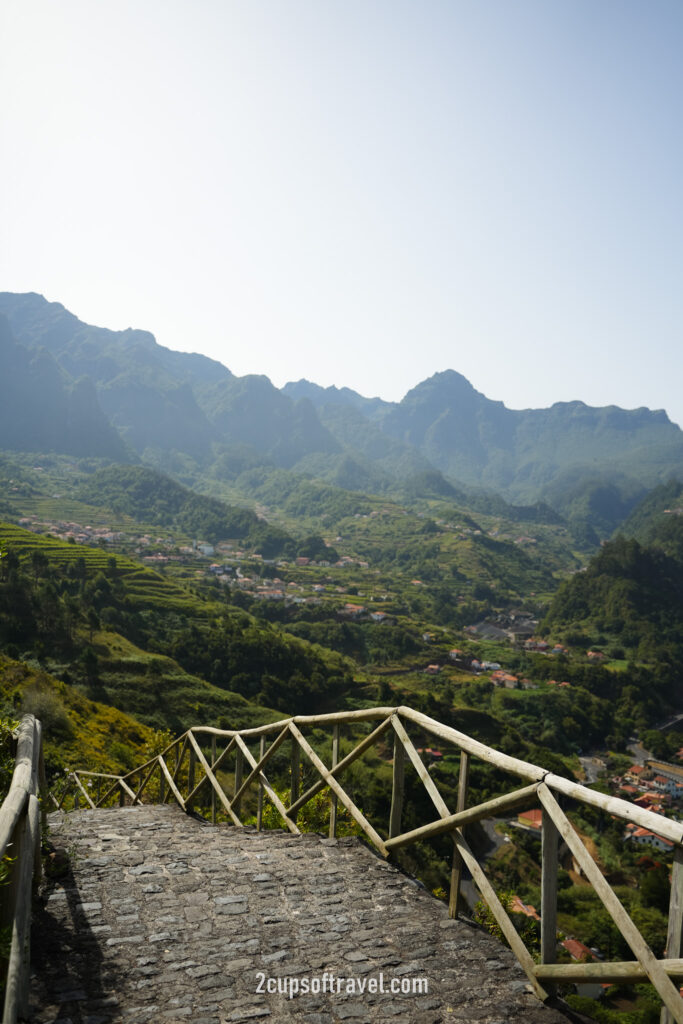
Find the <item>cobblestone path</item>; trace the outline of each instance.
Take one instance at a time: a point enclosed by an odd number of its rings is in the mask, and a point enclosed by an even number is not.
[[[34,915],[32,937],[32,1021],[66,1024],[108,1024],[113,1021],[212,1024],[253,1021],[329,1024],[388,1021],[397,1024],[495,1024],[566,1024],[566,1017],[538,1003],[511,952],[468,923],[448,920],[446,906],[355,839],[328,840],[312,834],[295,837],[283,832],[259,832],[206,824],[170,806],[147,806],[51,815],[51,840],[68,852],[68,871],[60,878],[46,881]],[[401,994],[389,990],[409,986],[415,978],[429,983],[426,994]],[[304,993],[305,982],[316,979],[327,991]],[[288,998],[290,983],[300,994]]]

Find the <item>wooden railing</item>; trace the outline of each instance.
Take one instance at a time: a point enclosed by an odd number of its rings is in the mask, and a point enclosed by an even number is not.
[[[16,751],[15,766],[9,792],[0,809],[0,859],[7,858],[10,868],[9,879],[0,891],[0,921],[3,927],[11,928],[11,942],[6,980],[3,1018],[3,1024],[12,1024],[28,1015],[30,948],[30,928],[32,887],[39,882],[41,871],[41,816],[38,795],[46,792],[42,754],[41,723],[31,715],[26,715],[21,721],[16,736]]]
[[[255,728],[232,731],[200,726],[187,731],[158,755],[128,773],[119,776],[81,771],[72,773],[57,805],[68,806],[69,798],[82,799],[90,807],[141,802],[145,794],[163,802],[174,799],[186,812],[210,795],[212,821],[220,804],[229,822],[241,827],[240,805],[250,787],[257,786],[257,826],[261,828],[264,793],[289,831],[298,834],[297,812],[327,786],[330,791],[330,836],[336,833],[338,804],[343,806],[377,850],[386,857],[410,843],[449,834],[453,844],[449,912],[455,918],[459,911],[463,865],[469,869],[476,885],[540,999],[547,999],[556,983],[650,981],[664,1003],[662,1022],[683,1022],[683,1001],[673,979],[683,978],[681,947],[683,927],[683,824],[602,793],[495,750],[408,707],[382,708],[313,716],[297,716]],[[598,808],[618,819],[645,827],[673,844],[674,851],[666,960],[657,958],[616,896],[557,801],[563,797]],[[540,963],[534,962],[468,843],[464,831],[467,825],[536,803],[542,810],[542,861]],[[637,959],[628,962],[556,964],[557,930],[558,844],[564,842]],[[340,782],[345,771],[370,748],[393,735],[392,800],[387,826],[372,825]],[[415,727],[461,752],[456,807],[448,807],[407,731]],[[467,806],[469,768],[472,757],[483,761],[526,784],[475,806]],[[414,767],[437,813],[432,822],[401,832],[406,760]],[[286,741],[291,745],[291,789],[287,806],[269,782],[264,769]],[[331,764],[325,764],[301,729],[332,727]],[[340,758],[340,729],[344,726],[346,747],[354,726],[378,723]],[[315,769],[315,782],[300,794],[302,754]],[[230,767],[235,779],[229,796],[216,774]]]

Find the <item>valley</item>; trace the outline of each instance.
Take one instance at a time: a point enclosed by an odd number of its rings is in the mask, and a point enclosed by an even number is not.
[[[237,378],[217,362],[164,349],[146,332],[109,332],[83,324],[56,303],[3,293],[0,308],[8,316],[0,340],[0,367],[19,392],[0,417],[0,697],[6,722],[31,709],[46,722],[48,772],[53,780],[75,766],[110,771],[139,763],[191,724],[243,727],[293,714],[406,704],[509,754],[680,818],[681,792],[656,780],[682,762],[683,566],[683,444],[680,431],[659,412],[560,408],[514,413],[476,393],[459,374],[437,374],[396,405],[302,382],[277,391],[266,378]],[[594,845],[600,864],[658,953],[667,939],[661,880],[671,853],[654,838],[627,836],[622,827],[585,807],[570,810],[575,828]],[[483,853],[495,888],[527,906],[539,906],[538,830],[513,816],[489,832],[473,826],[471,842]],[[607,955],[624,953],[603,909],[591,901],[569,858],[560,876],[563,935]],[[401,863],[440,895],[451,871],[447,843],[437,840],[403,853]],[[456,801],[459,763],[416,733],[414,739],[441,791]],[[487,799],[501,782],[491,765],[472,764],[472,798]],[[405,821],[418,826],[432,814],[423,794],[407,787]],[[636,785],[632,781],[634,736],[658,768]],[[381,745],[370,755],[380,779],[391,772],[392,750]],[[633,1005],[634,1021],[649,1022],[649,998],[641,991]],[[378,790],[363,795],[366,808],[388,814]],[[288,764],[274,760],[275,783],[286,786]],[[533,916],[522,913],[525,938],[535,945]]]

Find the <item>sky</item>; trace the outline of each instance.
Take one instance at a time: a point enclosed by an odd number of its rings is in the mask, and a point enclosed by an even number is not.
[[[99,327],[150,329],[161,345],[215,357],[237,374],[264,373],[278,386],[301,377],[394,401],[437,370],[456,369],[486,395],[512,408],[545,407],[558,400],[662,409],[683,425],[683,187],[683,4],[678,0],[106,0],[3,0],[0,10],[0,291],[37,291]]]

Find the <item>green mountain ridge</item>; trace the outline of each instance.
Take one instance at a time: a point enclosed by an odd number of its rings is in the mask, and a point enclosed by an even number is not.
[[[123,441],[107,419],[101,407],[93,384],[87,377],[71,378],[44,347],[29,351],[16,343],[6,318],[0,314],[0,437],[4,446],[23,451],[60,451],[80,456],[101,455],[124,461],[130,456]]]
[[[411,491],[434,470],[460,492],[496,495],[514,505],[532,507],[543,502],[569,521],[578,543],[588,548],[609,535],[647,490],[673,477],[683,478],[683,433],[662,411],[592,408],[579,401],[558,403],[546,409],[512,410],[478,392],[462,375],[452,370],[436,374],[411,389],[399,404],[364,397],[348,388],[321,388],[304,380],[276,389],[265,376],[236,377],[220,363],[202,356],[166,350],[147,331],[113,331],[84,324],[60,305],[33,293],[19,295],[0,292],[0,312],[6,315],[22,351],[35,361],[39,348],[70,378],[86,378],[93,383],[101,409],[123,440],[144,462],[192,486],[215,479],[234,481],[244,472],[258,466],[285,469],[348,489],[381,494],[398,493],[408,480]],[[114,434],[102,425],[84,441],[90,454],[111,455]],[[0,444],[12,449],[15,436],[8,421],[0,435]],[[78,385],[81,406],[87,406],[88,383]],[[77,434],[87,434],[82,415]]]

